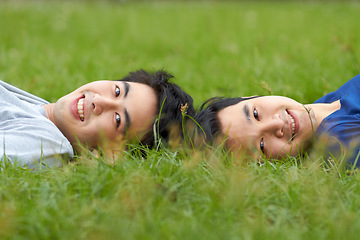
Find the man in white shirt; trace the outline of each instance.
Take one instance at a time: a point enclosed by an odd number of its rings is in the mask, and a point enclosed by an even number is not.
[[[2,158],[25,165],[30,168],[61,166],[63,161],[67,161],[74,157],[74,152],[80,152],[84,146],[90,150],[106,146],[106,150],[115,151],[122,145],[129,141],[138,141],[150,147],[154,144],[153,124],[159,137],[167,140],[169,136],[168,127],[170,123],[181,123],[182,119],[181,106],[188,104],[188,114],[194,114],[193,101],[191,97],[180,89],[176,84],[167,82],[172,76],[164,71],[151,73],[141,70],[132,73],[122,79],[115,81],[95,81],[80,87],[71,93],[61,98],[55,103],[51,103],[3,82],[0,82],[0,151]],[[154,121],[159,116],[158,123],[154,125]]]

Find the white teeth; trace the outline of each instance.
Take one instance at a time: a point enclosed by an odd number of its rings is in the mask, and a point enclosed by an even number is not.
[[[292,116],[289,114],[291,122],[292,130],[292,136],[296,135],[295,134],[295,122]]]
[[[84,113],[83,115],[84,111],[84,105],[83,107],[84,102],[84,98],[83,98],[79,99],[79,100],[77,104],[78,115],[79,115],[81,121],[84,121]]]

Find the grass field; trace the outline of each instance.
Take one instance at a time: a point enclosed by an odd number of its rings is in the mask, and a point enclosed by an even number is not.
[[[147,3],[84,1],[0,1],[0,78],[52,102],[83,84],[93,80],[121,78],[130,71],[142,68],[149,70],[164,68],[176,76],[175,82],[192,95],[197,105],[211,96],[229,96],[269,94],[286,95],[306,104],[335,89],[360,72],[360,42],[359,19],[360,4],[352,2],[239,2],[151,2]],[[150,151],[146,160],[137,154],[125,153],[111,164],[104,158],[96,159],[84,156],[76,163],[69,164],[60,169],[51,169],[34,172],[15,166],[3,166],[0,176],[0,239],[327,239],[358,239],[360,232],[360,175],[349,176],[335,167],[328,170],[322,166],[321,158],[299,161],[288,159],[287,163],[237,164],[239,160],[230,158],[219,152],[179,151],[164,149],[160,151]]]

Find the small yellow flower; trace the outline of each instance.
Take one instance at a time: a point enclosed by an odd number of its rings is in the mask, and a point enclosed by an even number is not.
[[[180,110],[183,116],[185,116],[187,112],[188,107],[188,103],[185,103],[183,106],[181,103],[181,107]]]

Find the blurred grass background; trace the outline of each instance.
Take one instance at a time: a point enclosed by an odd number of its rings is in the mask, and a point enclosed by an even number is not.
[[[233,96],[273,94],[288,96],[306,104],[335,89],[359,73],[360,42],[359,19],[360,4],[355,1],[196,1],[1,1],[0,6],[0,79],[15,85],[50,101],[54,101],[82,84],[99,79],[118,79],[130,71],[142,68],[149,70],[164,68],[176,76],[175,82],[192,95],[197,105],[211,96]],[[150,151],[147,159],[126,153],[109,166],[103,158],[92,160],[84,156],[81,163],[34,173],[15,166],[4,167],[0,174],[0,239],[357,239],[360,232],[360,180],[358,175],[349,176],[336,169],[326,169],[316,160],[299,165],[291,159],[285,164],[274,163],[238,165],[220,153],[205,154],[197,151],[185,154],[165,149],[159,152]]]
[[[243,95],[267,94],[266,86],[275,94],[289,96],[305,103],[314,101],[325,93],[336,88],[359,72],[359,44],[358,21],[359,3],[321,2],[224,2],[148,2],[144,3],[96,1],[86,2],[32,1],[1,2],[0,43],[0,78],[52,101],[84,83],[95,80],[120,78],[130,71],[141,68],[154,69],[165,68],[177,77],[176,82],[192,95],[197,103],[216,95],[236,96]]]

